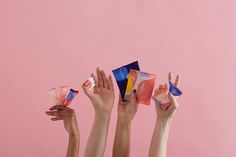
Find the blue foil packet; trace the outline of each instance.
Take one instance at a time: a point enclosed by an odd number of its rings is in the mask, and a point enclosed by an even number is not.
[[[121,67],[111,71],[113,72],[113,73],[119,88],[121,96],[122,96],[122,100],[124,100],[125,93],[128,80],[128,76],[130,69],[136,70],[140,71],[140,70],[139,66],[138,61],[134,61],[136,62],[133,62],[127,65],[125,65]]]
[[[183,92],[179,90],[181,89],[179,89],[173,85],[173,84],[170,80],[169,82],[169,92],[174,96],[180,96],[182,93]]]

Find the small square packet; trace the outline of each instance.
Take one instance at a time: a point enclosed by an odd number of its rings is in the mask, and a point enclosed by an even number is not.
[[[79,92],[78,91],[68,87],[69,86],[62,86],[58,89],[56,88],[52,88],[52,89],[48,91],[48,94],[53,98],[54,102],[54,104],[56,104],[68,106],[70,105],[74,98]]]
[[[83,85],[87,90],[91,90],[95,85],[95,79],[91,76],[87,79],[89,80],[86,80],[83,84]]]
[[[131,69],[128,75],[128,81],[124,98],[124,100],[130,100],[131,98],[131,92],[133,92],[133,90],[136,90],[137,98],[137,102],[140,103],[147,105],[149,105],[151,99],[154,86],[156,78],[156,75]]]
[[[139,66],[138,61],[134,61],[136,62],[133,62],[129,64],[123,66],[119,68],[112,70],[114,76],[118,85],[120,93],[122,97],[122,100],[124,100],[125,93],[128,80],[127,78],[129,73],[130,69],[132,69],[140,71],[140,70]]]
[[[170,99],[168,95],[169,91],[169,88],[167,84],[163,84],[165,85],[160,85],[159,89],[155,90],[154,95],[153,94],[152,98],[158,106],[159,105],[163,110],[167,110],[171,103]]]
[[[167,81],[169,82],[169,92],[174,96],[178,96],[182,95],[182,91],[178,88],[175,86],[174,85],[171,81]]]

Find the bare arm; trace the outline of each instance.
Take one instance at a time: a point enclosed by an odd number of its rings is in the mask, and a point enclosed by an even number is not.
[[[114,92],[112,80],[111,76],[110,75],[108,79],[103,71],[98,69],[97,70],[97,77],[93,75],[92,76],[94,77],[95,81],[95,86],[93,89],[89,90],[82,86],[83,89],[85,93],[90,99],[92,103],[95,110],[95,118],[93,124],[88,141],[86,147],[84,156],[87,157],[102,157],[104,153],[106,144],[109,125],[110,117],[112,109],[114,102]]]
[[[78,157],[79,155],[79,154],[80,135],[77,122],[75,112],[70,108],[66,107],[63,105],[56,105],[52,107],[51,106],[50,111],[47,111],[46,114],[50,116],[54,116],[54,117],[50,119],[53,121],[63,120],[65,129],[68,133],[69,139],[67,153],[66,157]]]
[[[152,138],[149,151],[149,157],[166,157],[167,151],[167,145],[169,132],[172,120],[178,106],[178,104],[175,97],[173,95],[169,94],[169,97],[171,101],[171,104],[167,110],[163,110],[160,106],[156,104],[156,109],[157,115],[155,127]],[[175,85],[178,86],[179,82],[179,76],[176,77]],[[171,82],[172,77],[171,73],[169,73],[169,79]]]
[[[122,101],[122,100],[120,96],[118,107],[118,118],[116,128],[116,132],[113,147],[113,157],[129,157],[130,149],[130,137],[131,127],[132,121],[136,113],[138,108],[138,104],[136,100],[136,95],[134,92],[132,95],[132,99],[130,102],[126,101]]]

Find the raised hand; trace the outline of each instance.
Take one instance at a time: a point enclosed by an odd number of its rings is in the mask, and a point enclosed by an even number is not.
[[[103,70],[101,70],[97,68],[96,73],[97,71],[97,75],[96,77],[93,73],[92,76],[95,80],[95,87],[89,90],[84,86],[82,86],[84,93],[88,96],[92,103],[95,110],[95,118],[93,124],[88,141],[86,145],[85,154],[84,152],[84,157],[102,157],[104,154],[106,144],[109,125],[109,122],[111,113],[114,103],[114,91],[113,84],[111,76],[107,77]]]
[[[179,105],[177,101],[177,98],[179,97],[174,96],[170,93],[169,92],[168,96],[171,102],[171,104],[168,108],[167,110],[160,109],[162,108],[158,105],[155,105],[157,114],[157,117],[161,119],[168,119],[173,117]],[[179,75],[177,75],[175,81],[174,85],[177,87],[179,86],[180,79]],[[169,73],[168,76],[168,80],[171,81],[172,81],[173,75],[172,77],[172,73]],[[156,91],[157,93],[159,89],[156,89]]]
[[[138,103],[136,99],[136,91],[133,91],[132,95],[131,96],[131,101],[123,101],[121,97],[121,96],[120,94],[118,105],[118,119],[124,119],[126,121],[132,121],[138,109]]]
[[[56,121],[63,120],[64,124],[64,126],[69,135],[78,135],[79,133],[78,126],[74,110],[70,108],[63,105],[56,105],[48,109],[51,111],[47,111],[46,114],[50,116],[52,116],[54,117],[50,119],[53,121]]]
[[[159,105],[155,105],[157,114],[156,122],[155,127],[152,138],[149,151],[149,157],[166,157],[168,137],[171,124],[173,117],[179,105],[178,104],[176,100],[177,98],[170,94],[168,96],[170,100],[171,103],[169,107],[165,110],[162,109]],[[180,79],[178,74],[175,80],[175,86],[178,86]],[[168,80],[171,81],[172,81],[172,75],[170,72],[168,75]],[[155,92],[158,92],[158,88],[157,91]]]
[[[131,124],[134,117],[137,112],[138,108],[138,104],[136,98],[136,93],[134,90],[131,96],[131,101],[122,101],[121,95],[118,103],[118,118],[116,128],[116,132],[113,147],[113,157],[129,157],[130,147],[130,142]]]
[[[58,121],[63,120],[65,129],[68,133],[69,137],[68,147],[66,157],[77,157],[79,156],[79,152],[80,136],[77,122],[76,117],[74,110],[64,105],[55,105],[48,110],[50,111],[46,111],[46,114],[50,116],[52,116],[54,117],[50,119],[53,121]]]
[[[96,69],[97,77],[93,74],[92,75],[92,76],[95,80],[95,87],[90,90],[86,89],[83,85],[82,88],[83,90],[86,95],[88,96],[92,103],[96,112],[104,114],[110,114],[114,103],[114,89],[112,80],[111,76],[107,77],[104,71],[98,68]]]

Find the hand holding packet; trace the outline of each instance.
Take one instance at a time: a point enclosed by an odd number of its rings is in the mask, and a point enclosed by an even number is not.
[[[165,85],[161,85],[160,84],[159,89],[156,89],[152,98],[155,102],[158,105],[164,110],[165,110],[170,106],[171,102],[171,101],[168,95],[169,91],[169,88],[167,84],[163,84]]]
[[[151,99],[154,86],[156,77],[156,75],[131,69],[128,75],[128,81],[124,98],[124,100],[128,100],[129,101],[131,97],[131,92],[133,92],[133,90],[136,90],[137,98],[137,102],[140,103],[147,105],[149,105]]]
[[[134,61],[136,62],[133,62],[129,64],[123,66],[119,68],[112,70],[114,76],[118,85],[120,93],[122,97],[122,100],[124,100],[125,93],[128,80],[127,78],[130,71],[130,69],[132,69],[140,71],[140,70],[139,66],[138,61]]]
[[[52,89],[48,91],[48,94],[54,99],[54,103],[57,104],[68,106],[70,105],[74,98],[79,92],[78,91],[68,87],[69,86],[61,86],[60,89],[54,88],[52,88]]]
[[[160,106],[163,110],[167,110],[170,105],[171,105],[171,101],[168,95],[168,93],[170,93],[174,96],[180,96],[182,93],[182,91],[175,86],[174,85],[171,81],[168,81],[169,85],[165,84],[164,85],[160,85],[159,89],[156,90],[152,98],[158,106],[159,104]]]

